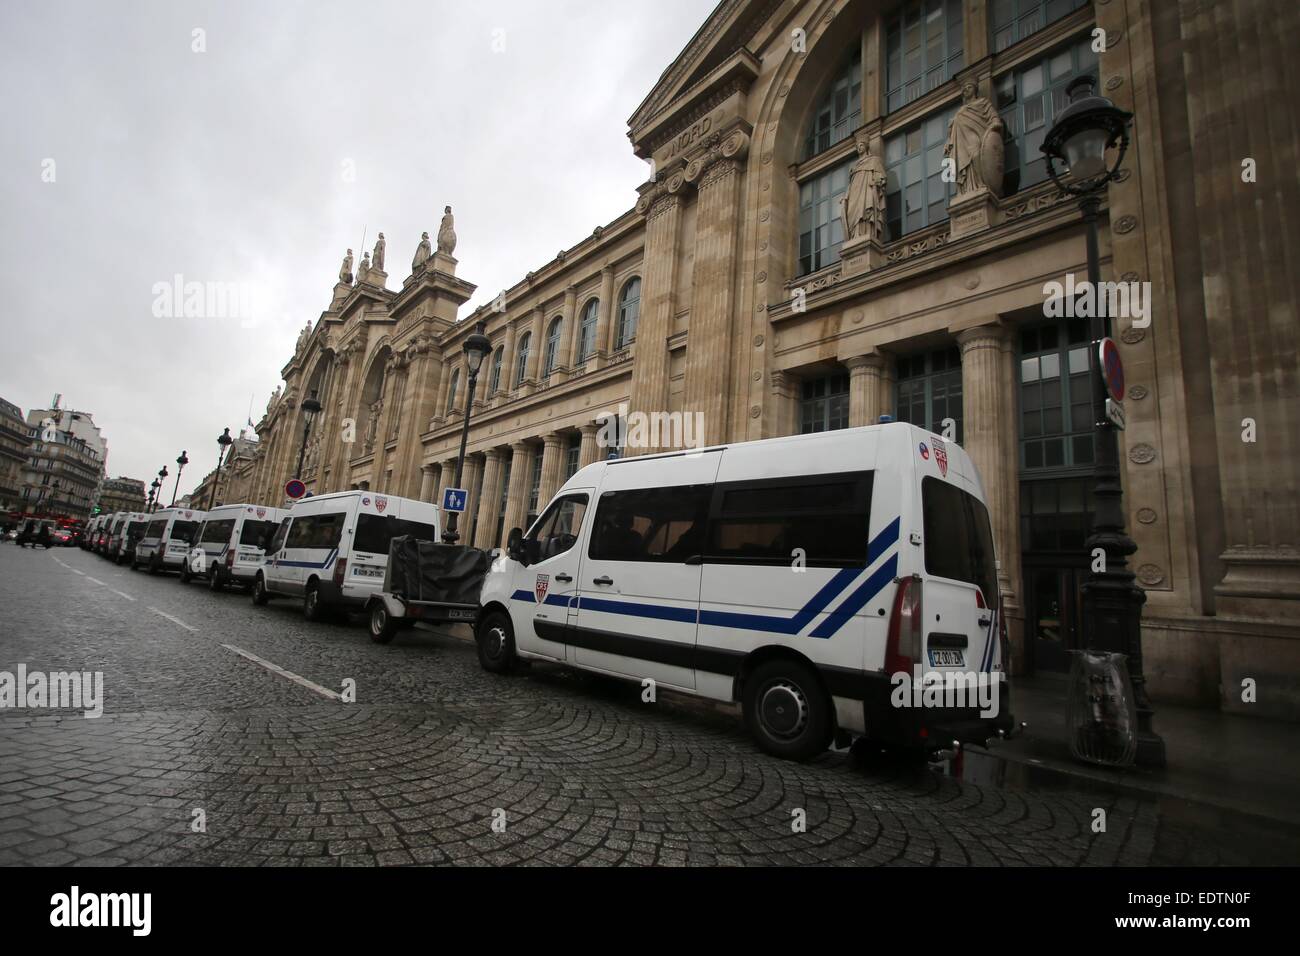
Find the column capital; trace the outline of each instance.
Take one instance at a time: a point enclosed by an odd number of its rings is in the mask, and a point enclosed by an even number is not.
[[[513,453],[520,454],[526,454],[532,452],[532,447],[528,441],[521,440],[511,443],[510,448]]]
[[[482,454],[485,462],[500,462],[504,456],[504,452],[501,446],[496,446],[485,450]]]
[[[602,426],[602,423],[592,422],[579,426],[579,430],[583,436],[590,436],[594,437]]]
[[[841,363],[852,372],[862,369],[870,369],[883,370],[885,366],[884,356],[877,352],[872,352],[841,359]]]
[[[961,348],[963,354],[972,349],[985,347],[998,348],[1010,343],[1012,339],[1012,330],[1008,323],[998,319],[988,323],[958,331],[955,336]]]
[[[547,433],[543,438],[543,443],[545,448],[560,447],[564,446],[565,441],[563,432],[558,430]]]
[[[439,466],[435,463],[426,463],[421,466],[421,472],[425,475],[434,475],[434,469]]]

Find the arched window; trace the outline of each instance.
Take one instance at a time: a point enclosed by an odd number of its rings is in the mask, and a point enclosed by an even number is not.
[[[543,375],[550,375],[555,369],[557,364],[560,338],[562,327],[562,317],[556,317],[549,326],[544,356],[544,368]]]
[[[592,355],[595,349],[599,307],[599,299],[592,298],[586,305],[582,313],[579,334],[580,334],[578,363],[582,364]]]
[[[489,381],[489,395],[493,394],[500,389],[504,350],[504,346],[498,346],[494,353]]]
[[[459,383],[460,373],[460,369],[457,368],[453,370],[448,393],[446,411],[449,415],[455,407]]]
[[[641,277],[633,277],[626,282],[620,294],[616,335],[616,351],[626,347],[635,339],[641,299]]]
[[[514,379],[515,388],[521,385],[525,378],[531,345],[531,333],[525,333],[520,339],[517,348],[517,361]]]
[[[805,158],[818,154],[846,138],[861,124],[862,76],[861,50],[859,45],[852,53],[818,103],[810,122],[805,145]]]

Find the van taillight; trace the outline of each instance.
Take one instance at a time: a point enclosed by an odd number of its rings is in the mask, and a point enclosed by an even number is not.
[[[900,579],[889,624],[885,663],[886,673],[910,673],[914,665],[921,660],[923,650],[922,583],[919,576]]]
[[[346,572],[347,560],[343,558],[339,558],[336,562],[333,575],[333,583],[337,586],[342,586]]]
[[[228,569],[232,568],[235,562],[236,548],[232,546],[227,550],[225,563]]]

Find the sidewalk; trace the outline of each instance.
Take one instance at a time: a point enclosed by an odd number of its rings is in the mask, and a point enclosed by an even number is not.
[[[987,748],[971,747],[967,750],[1045,771],[1091,781],[1119,789],[1166,796],[1300,825],[1300,762],[1295,753],[1300,726],[1290,723],[1225,714],[1217,711],[1154,703],[1153,727],[1166,743],[1167,765],[1162,771],[1135,767],[1120,771],[1084,763],[1070,756],[1066,736],[1066,682],[1063,675],[1012,679],[1012,700],[1016,719],[1028,724],[1023,734],[1015,739],[993,743]]]

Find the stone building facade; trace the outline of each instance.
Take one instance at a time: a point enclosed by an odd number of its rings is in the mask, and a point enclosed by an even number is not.
[[[96,504],[102,513],[110,514],[121,511],[140,512],[144,510],[146,503],[145,485],[144,480],[120,477],[110,479],[105,479],[102,484]]]
[[[303,442],[303,400],[314,393],[324,408],[312,423],[302,477],[316,493],[355,487],[431,500],[452,481],[467,388],[462,345],[480,319],[494,345],[475,392],[464,487],[472,491],[465,529],[486,548],[538,511],[569,473],[602,455],[655,450],[657,439],[624,449],[599,447],[610,416],[698,413],[707,444],[874,423],[885,414],[951,433],[979,465],[988,491],[1017,671],[1061,670],[1079,640],[1092,456],[1086,322],[1048,315],[1046,283],[1086,277],[1085,233],[1079,208],[1050,183],[1038,148],[1076,77],[1092,74],[1100,92],[1134,115],[1131,146],[1101,208],[1102,278],[1149,284],[1148,315],[1113,319],[1130,385],[1122,444],[1128,527],[1139,548],[1132,565],[1145,592],[1145,661],[1152,696],[1263,714],[1300,716],[1300,518],[1297,502],[1296,312],[1300,246],[1284,240],[1299,208],[1296,175],[1297,119],[1285,86],[1290,68],[1284,40],[1300,27],[1300,6],[1285,0],[1242,0],[1227,17],[1211,0],[722,0],[628,121],[632,149],[653,165],[633,208],[524,276],[495,303],[457,320],[473,291],[445,243],[423,253],[394,290],[379,269],[352,280],[350,259],[321,318],[304,332],[257,429],[261,441],[231,477],[246,498],[278,504]],[[859,161],[885,194],[846,244],[841,201],[854,193]],[[968,101],[976,107],[979,164],[968,168],[949,144],[951,122]],[[1244,679],[1258,681],[1257,703],[1242,702]]]
[[[28,456],[28,450],[31,443],[31,431],[19,407],[0,398],[0,512],[19,508],[22,490],[22,472]]]

